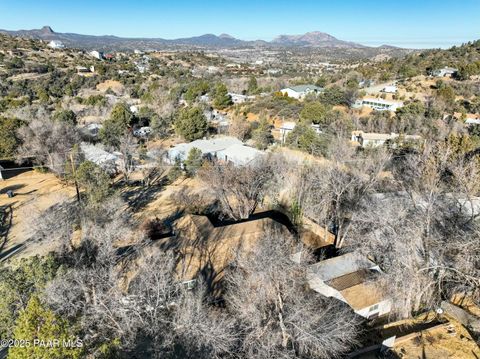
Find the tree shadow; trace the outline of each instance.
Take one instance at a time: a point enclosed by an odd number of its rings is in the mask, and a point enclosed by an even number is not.
[[[166,180],[164,180],[159,183],[148,187],[138,186],[135,187],[122,193],[122,197],[133,211],[139,211],[145,208],[148,204],[152,202],[161,191],[163,191]]]

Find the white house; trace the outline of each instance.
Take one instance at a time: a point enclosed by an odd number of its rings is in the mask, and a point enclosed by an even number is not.
[[[382,90],[382,92],[387,93],[397,93],[398,89],[397,90],[397,86],[393,85],[387,85],[389,86],[385,86]]]
[[[391,311],[392,303],[390,299],[384,295],[380,289],[377,281],[382,272],[380,268],[373,262],[365,257],[355,253],[348,253],[340,256],[325,260],[319,262],[310,266],[308,272],[308,282],[311,289],[327,297],[333,297],[347,304],[359,315],[370,320],[387,314]]]
[[[281,90],[280,91],[284,97],[285,96],[286,96],[297,99],[303,99],[306,95],[311,94],[318,94],[322,92],[323,90],[324,89],[315,85],[300,85],[298,86],[288,87]]]
[[[249,96],[240,94],[232,93],[228,93],[228,96],[229,94],[231,98],[233,103],[235,104],[244,103],[250,100],[254,100],[255,98],[255,96]]]
[[[480,125],[480,114],[467,114],[465,120],[465,124],[470,125]]]
[[[422,137],[418,135],[401,135],[394,133],[387,134],[379,133],[366,133],[362,131],[352,131],[351,141],[358,143],[361,147],[378,147],[383,145],[389,141],[394,145],[393,141],[397,140],[410,141],[417,141],[422,140]]]
[[[285,143],[287,137],[290,132],[293,131],[296,126],[296,122],[283,122],[282,126],[280,128],[280,138],[282,143]],[[320,128],[320,125],[311,123],[311,126],[317,134],[321,134],[322,132]]]
[[[80,143],[80,149],[84,156],[86,160],[90,161],[98,165],[108,173],[112,174],[116,173],[119,157],[116,155],[106,151],[99,145],[94,145],[86,143]]]
[[[211,158],[216,158],[218,153],[225,150],[233,145],[242,145],[242,143],[238,138],[232,137],[224,136],[226,137],[219,137],[211,139],[206,139],[196,140],[192,142],[188,143],[182,143],[175,146],[171,148],[167,151],[167,156],[166,161],[172,164],[178,159],[182,162],[187,158],[189,153],[191,149],[195,148],[199,149],[204,157]]]
[[[359,108],[363,106],[369,107],[375,110],[380,111],[390,111],[395,112],[399,108],[403,107],[403,102],[399,101],[393,101],[381,99],[373,98],[363,98],[365,99],[360,99],[356,101],[354,107]]]
[[[61,41],[57,40],[52,40],[46,45],[49,47],[53,49],[61,49],[65,48],[65,46]]]
[[[248,146],[241,144],[234,144],[225,149],[218,152],[217,157],[220,161],[230,162],[236,165],[245,165],[258,158],[264,155],[264,152]]]
[[[148,126],[143,126],[145,127],[142,127],[133,131],[133,135],[137,137],[146,137],[152,132],[152,128]]]
[[[434,70],[433,72],[432,70],[432,76],[439,77],[450,77],[454,75],[458,70],[458,69],[450,67],[445,67],[443,68]]]
[[[295,128],[296,124],[295,122],[283,122],[282,126],[280,128],[281,142],[284,143],[285,143],[287,137],[290,132]]]
[[[96,50],[94,50],[89,52],[89,55],[99,60],[102,60],[104,56],[103,52],[100,52]]]

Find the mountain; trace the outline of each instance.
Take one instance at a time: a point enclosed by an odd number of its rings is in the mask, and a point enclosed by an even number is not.
[[[51,26],[45,26],[40,29],[11,31],[5,30],[0,30],[0,33],[15,36],[45,40],[45,41],[58,40],[63,42],[65,46],[70,47],[88,49],[94,49],[106,51],[130,51],[135,49],[144,50],[159,50],[167,48],[187,47],[214,48],[257,47],[290,47],[360,49],[368,49],[368,47],[352,42],[340,40],[331,35],[321,32],[311,32],[301,35],[281,35],[270,42],[261,40],[251,41],[244,41],[233,37],[227,34],[216,35],[210,34],[186,38],[173,39],[151,38],[125,38],[109,35],[96,36],[71,33],[58,33],[52,30]]]
[[[341,47],[360,48],[364,48],[365,46],[356,43],[340,40],[329,34],[321,32],[309,32],[302,35],[281,35],[276,38],[272,42],[273,44],[285,46],[299,46],[322,47]]]

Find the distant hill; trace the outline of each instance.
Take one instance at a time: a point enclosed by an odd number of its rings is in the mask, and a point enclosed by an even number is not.
[[[245,47],[293,47],[332,48],[355,49],[368,49],[369,47],[351,42],[340,40],[331,35],[321,32],[311,32],[301,35],[281,35],[270,42],[261,40],[253,41],[246,41],[235,38],[227,34],[222,34],[218,36],[213,34],[207,34],[194,37],[174,39],[150,38],[125,38],[109,35],[98,36],[77,34],[73,33],[58,33],[52,30],[51,26],[45,26],[40,29],[11,31],[7,30],[0,30],[0,33],[27,38],[40,39],[46,41],[57,40],[61,41],[68,47],[109,51],[125,51],[137,49],[142,50],[158,50],[167,48],[184,47],[220,48]]]
[[[340,40],[329,34],[321,32],[309,32],[302,35],[281,35],[274,39],[271,43],[273,44],[285,46],[302,46],[321,47],[364,48],[368,47],[357,43]]]

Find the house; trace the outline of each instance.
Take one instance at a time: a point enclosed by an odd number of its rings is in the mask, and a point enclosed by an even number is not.
[[[281,142],[285,144],[288,134],[295,128],[296,124],[295,122],[283,122],[282,126],[280,128]]]
[[[91,123],[83,127],[81,131],[88,136],[90,136],[96,138],[98,135],[103,125],[98,123]]]
[[[180,160],[182,162],[186,159],[189,153],[193,148],[197,148],[201,151],[203,156],[209,158],[216,158],[219,151],[225,150],[229,147],[233,145],[242,145],[241,141],[234,137],[224,136],[226,137],[219,137],[211,139],[206,139],[196,140],[192,142],[188,143],[182,143],[175,146],[171,148],[167,151],[167,156],[166,161],[172,164],[177,160]]]
[[[468,125],[480,125],[480,114],[467,114],[465,120],[465,124]]]
[[[381,91],[381,92],[388,93],[397,93],[398,89],[397,90],[397,86],[393,85],[388,85],[390,86],[385,86]]]
[[[302,85],[284,88],[285,89],[280,90],[283,96],[286,96],[297,99],[303,99],[306,95],[311,94],[318,94],[322,92],[323,88],[313,85],[309,84],[311,85]]]
[[[94,50],[92,52],[91,50],[88,54],[93,57],[99,60],[102,60],[104,57],[103,52],[98,51]]]
[[[398,141],[402,142],[407,141],[418,141],[422,140],[422,137],[418,135],[401,135],[394,133],[387,134],[377,133],[366,133],[362,131],[352,131],[351,141],[358,143],[362,148],[371,147],[378,147],[383,145],[387,143],[392,143],[392,145],[396,145],[392,142]]]
[[[432,71],[432,76],[437,77],[451,77],[457,73],[458,71],[458,69],[450,67],[443,67],[445,68],[437,69]]]
[[[296,126],[296,122],[283,122],[281,127],[280,128],[280,138],[282,143],[285,143],[288,135]],[[316,124],[311,124],[312,129],[318,134],[321,134],[322,132],[320,128],[320,125]]]
[[[77,73],[81,74],[82,73],[90,73],[90,69],[86,67],[82,66],[76,66],[76,69]]]
[[[53,49],[61,49],[65,48],[65,46],[61,41],[57,40],[52,40],[46,45],[49,47]]]
[[[349,253],[333,258],[324,260],[310,266],[307,275],[310,288],[326,297],[333,297],[347,304],[359,315],[367,319],[371,319],[388,314],[391,310],[392,304],[390,299],[385,296],[379,288],[378,282],[378,278],[382,273],[379,267],[375,263],[359,254],[355,253]]]
[[[105,151],[102,147],[86,143],[80,143],[80,149],[84,156],[86,160],[90,161],[96,164],[102,168],[106,173],[111,174],[115,174],[117,170],[118,159],[119,160],[118,156],[109,152]]]
[[[142,127],[133,131],[133,135],[137,137],[142,137],[142,138],[146,137],[152,132],[152,128],[148,126],[143,126],[145,127]]]
[[[373,98],[366,98],[355,101],[354,108],[359,108],[364,106],[369,107],[375,110],[380,111],[384,111],[386,110],[394,112],[399,108],[403,107],[403,102],[399,101],[393,101],[381,99]]]
[[[180,262],[182,266],[180,276],[185,280],[191,280],[204,273],[210,274],[214,281],[220,280],[225,270],[235,258],[236,252],[243,251],[247,252],[254,250],[256,243],[264,237],[266,233],[273,231],[279,235],[289,235],[288,227],[267,215],[261,213],[252,215],[250,219],[237,222],[219,225],[214,225],[208,217],[200,215],[186,215],[175,222],[173,226],[176,239],[175,244],[180,246],[180,251],[183,258]]]
[[[235,144],[230,146],[224,150],[219,151],[217,154],[217,158],[222,161],[234,163],[232,164],[236,165],[245,165],[260,157],[264,155],[264,152],[248,146],[241,144]]]
[[[233,103],[235,104],[244,103],[250,100],[254,100],[255,98],[255,96],[249,96],[240,94],[232,93],[228,93],[228,94],[231,98]]]

